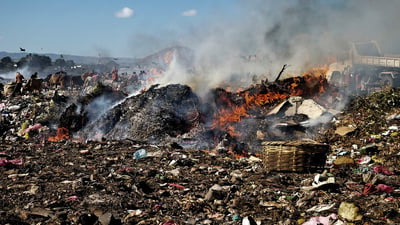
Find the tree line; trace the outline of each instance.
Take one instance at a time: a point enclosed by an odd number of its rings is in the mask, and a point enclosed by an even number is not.
[[[18,60],[14,60],[10,57],[8,56],[1,58],[0,63],[0,71],[4,72],[8,72],[16,70],[25,67],[29,67],[37,71],[42,71],[49,67],[55,66],[60,68],[69,67],[75,66],[75,65],[74,61],[70,60],[65,60],[62,55],[57,59],[53,62],[49,56],[34,54],[30,53],[23,57]]]

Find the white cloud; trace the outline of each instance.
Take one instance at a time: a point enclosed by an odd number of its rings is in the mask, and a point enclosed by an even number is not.
[[[193,9],[186,11],[182,13],[182,16],[193,16],[197,15],[197,10]]]
[[[125,7],[115,13],[115,16],[118,18],[128,18],[133,16],[134,15],[134,11],[131,9],[127,7]]]

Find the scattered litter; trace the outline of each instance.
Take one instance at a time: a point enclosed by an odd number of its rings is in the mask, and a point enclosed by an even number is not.
[[[356,129],[355,127],[343,126],[344,127],[340,127],[336,128],[335,133],[341,136],[349,135],[349,134],[353,133]]]
[[[140,149],[136,151],[133,156],[134,156],[134,159],[141,159],[147,157],[147,151],[144,149]]]
[[[359,213],[359,208],[353,203],[346,202],[342,202],[339,207],[338,212],[339,216],[349,221],[357,221],[361,220],[363,216]]]
[[[333,204],[326,204],[313,206],[312,208],[305,210],[308,212],[321,212],[332,209],[334,206],[335,208],[336,203],[331,203]]]
[[[330,225],[338,218],[336,214],[331,214],[328,216],[319,216],[313,217],[309,220],[301,224],[304,225]]]

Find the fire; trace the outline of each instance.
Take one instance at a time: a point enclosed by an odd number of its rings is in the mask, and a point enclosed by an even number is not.
[[[267,107],[271,107],[281,102],[291,96],[295,96],[312,97],[317,96],[326,90],[327,86],[325,75],[328,69],[327,65],[310,69],[301,76],[289,78],[284,80],[280,80],[276,82],[278,88],[270,88],[267,84],[264,88],[257,88],[252,91],[248,90],[235,93],[231,93],[225,90],[219,92],[216,101],[219,108],[215,114],[212,126],[212,128],[218,128],[224,130],[232,136],[237,136],[241,134],[234,129],[234,123],[240,122],[242,118],[257,116],[252,114],[253,109],[259,109]],[[233,99],[241,99],[241,101],[233,101]]]
[[[326,91],[327,85],[326,74],[329,70],[329,66],[328,65],[325,65],[321,66],[312,68],[303,74],[306,86],[309,90],[309,93],[306,93],[310,96],[312,96],[318,93],[322,93]]]
[[[214,128],[224,128],[231,131],[230,134],[233,136],[237,136],[236,132],[231,132],[234,131],[233,127],[228,128],[230,123],[238,122],[243,117],[248,117],[247,110],[244,105],[241,106],[236,106],[232,108],[225,109],[225,108],[219,110],[217,114],[213,116],[216,116],[214,122],[212,126]]]
[[[289,95],[294,96],[301,96],[303,94],[303,90],[300,84],[301,83],[301,79],[299,77],[295,77],[294,76],[293,81],[289,86],[289,89],[291,94]]]
[[[232,126],[227,126],[226,132],[227,131],[232,137],[236,137],[240,136],[240,133],[236,131],[234,127]]]
[[[329,66],[327,65],[321,65],[323,66],[319,66],[308,69],[307,71],[302,74],[303,76],[307,75],[311,75],[317,77],[321,77],[319,76],[325,77],[326,74],[329,69]]]
[[[258,106],[264,106],[264,105],[273,103],[280,100],[285,99],[289,96],[288,95],[283,93],[278,93],[268,92],[270,93],[262,94],[256,94],[254,100],[254,104]]]
[[[244,99],[244,103],[241,105],[235,105],[233,102],[229,100],[229,96],[225,95],[221,95],[219,100],[223,102],[227,107],[222,108],[218,110],[218,112],[214,114],[214,119],[213,123],[212,128],[221,128],[226,131],[232,136],[239,136],[240,134],[239,132],[235,131],[234,127],[230,124],[238,122],[245,117],[251,117],[249,110],[259,107],[275,103],[283,99],[285,99],[289,96],[287,94],[281,93],[270,92],[266,93],[251,94],[247,91],[239,93],[238,94]]]
[[[67,128],[62,127],[57,129],[56,136],[50,137],[49,136],[48,141],[55,142],[56,142],[68,139],[70,138],[69,136],[69,132]]]
[[[146,82],[147,80],[147,85],[151,85],[155,83],[156,79],[157,79],[163,76],[164,71],[160,69],[156,68],[155,69],[154,67],[149,69],[149,77],[148,75]]]

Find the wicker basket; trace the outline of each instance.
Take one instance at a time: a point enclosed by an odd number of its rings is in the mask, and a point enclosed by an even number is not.
[[[264,142],[262,143],[263,149],[262,157],[265,168],[270,171],[304,172],[314,172],[322,170],[324,168],[328,152],[330,148],[329,145],[323,144],[310,140],[297,140],[295,141],[280,141]]]

